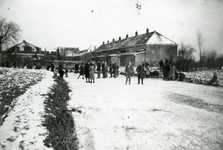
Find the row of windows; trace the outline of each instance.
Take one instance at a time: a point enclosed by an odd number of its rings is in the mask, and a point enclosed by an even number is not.
[[[39,52],[39,49],[37,49],[30,47],[16,47],[16,51],[19,52]]]

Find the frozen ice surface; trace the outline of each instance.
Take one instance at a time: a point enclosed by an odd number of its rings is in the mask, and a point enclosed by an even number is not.
[[[223,105],[223,89],[219,88],[182,82],[170,81],[164,81],[161,79],[144,79],[144,85],[137,85],[137,77],[133,77],[131,85],[125,85],[125,76],[119,76],[118,78],[96,79],[96,83],[87,83],[82,79],[77,79],[77,74],[71,73],[67,79],[72,89],[71,98],[68,107],[80,109],[83,113],[73,112],[73,115],[80,144],[80,150],[94,150],[116,149],[149,150],[192,149],[200,150],[221,149],[223,130],[223,114],[194,107],[176,102],[182,100],[178,98],[188,97],[192,99],[198,99],[204,102]]]

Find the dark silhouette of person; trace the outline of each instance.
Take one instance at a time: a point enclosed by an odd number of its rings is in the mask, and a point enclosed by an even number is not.
[[[138,67],[137,65],[136,71],[138,72],[138,84],[140,84],[140,80],[141,80],[141,84],[143,84],[143,80],[145,75],[145,68],[142,64],[141,62]]]

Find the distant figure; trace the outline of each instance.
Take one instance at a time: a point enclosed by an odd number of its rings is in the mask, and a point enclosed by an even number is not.
[[[117,62],[115,62],[112,67],[113,68],[113,72],[114,76],[112,77],[117,78],[118,74],[118,70],[119,68],[117,64],[115,63]]]
[[[63,78],[65,72],[64,72],[62,63],[60,61],[59,65],[58,72],[61,78]]]
[[[101,65],[100,61],[98,61],[97,68],[97,78],[100,78],[101,70]]]
[[[172,66],[172,80],[176,80],[176,68],[174,63]]]
[[[51,65],[51,71],[54,72],[55,67],[53,63]]]
[[[148,63],[146,63],[146,64],[145,68],[146,66],[145,70],[146,74],[146,78],[149,78],[150,76],[150,67]]]
[[[140,84],[140,80],[141,80],[141,84],[143,84],[143,82],[145,70],[144,66],[143,66],[141,62],[138,67],[137,66],[136,70],[138,73],[138,84]]]
[[[75,67],[74,71],[75,69],[74,73],[78,73],[79,71],[79,64],[77,63],[76,62]]]
[[[110,76],[110,78],[112,78],[113,70],[113,65],[111,61],[109,68]]]
[[[161,59],[159,63],[160,67],[160,70],[163,69],[163,60]]]
[[[178,81],[183,81],[185,78],[185,74],[181,72],[178,74]]]
[[[86,83],[90,82],[89,81],[89,71],[90,61],[88,61],[85,65],[85,73]]]
[[[69,71],[68,66],[66,63],[65,68],[65,76],[68,77],[68,69]]]
[[[106,62],[104,62],[102,66],[103,78],[107,78],[107,76],[108,66]]]
[[[16,61],[14,59],[13,66],[15,69],[16,67]]]
[[[83,63],[81,63],[80,68],[80,73],[77,79],[79,79],[79,78],[81,75],[83,80],[84,78],[85,72],[85,68]]]
[[[46,67],[46,70],[49,70],[50,66],[49,62]]]
[[[217,84],[217,80],[218,78],[216,74],[216,72],[214,72],[213,75],[212,79],[210,80],[209,85],[216,85]]]
[[[163,68],[163,80],[167,80],[167,63],[164,63]]]
[[[131,62],[129,62],[127,66],[125,68],[126,82],[125,84],[129,83],[128,82],[128,80],[130,85],[131,83],[131,77],[133,74],[133,67],[131,66]]]
[[[91,62],[89,66],[89,77],[90,81],[88,82],[92,83],[95,83],[95,79],[94,75],[95,69],[95,65]]]

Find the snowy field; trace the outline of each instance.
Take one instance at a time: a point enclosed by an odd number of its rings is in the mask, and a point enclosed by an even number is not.
[[[179,150],[183,149],[190,150],[223,150],[223,88],[172,81],[162,81],[162,79],[146,79],[143,85],[137,85],[137,77],[132,77],[132,85],[125,85],[125,76],[119,76],[118,78],[96,79],[96,84],[87,83],[82,79],[77,79],[77,74],[70,73],[68,78],[65,78],[71,87],[72,91],[69,107],[74,108],[78,108],[83,113],[73,112],[73,116],[76,124],[76,129],[80,144],[80,150],[110,150],[114,149],[127,150]]]
[[[44,112],[44,106],[43,101],[46,99],[44,95],[46,95],[49,90],[49,88],[53,85],[54,81],[52,77],[54,73],[41,70],[42,73],[45,72],[44,78],[38,83],[34,85],[27,89],[25,93],[14,100],[15,105],[12,109],[8,114],[4,122],[0,127],[0,150],[25,150],[23,149],[32,150],[36,149],[43,150],[47,150],[48,148],[44,146],[43,141],[46,137],[47,130],[42,124]],[[26,70],[29,71],[37,72],[39,71],[33,70]],[[25,74],[23,77],[27,78]],[[16,78],[18,76],[13,76]]]

